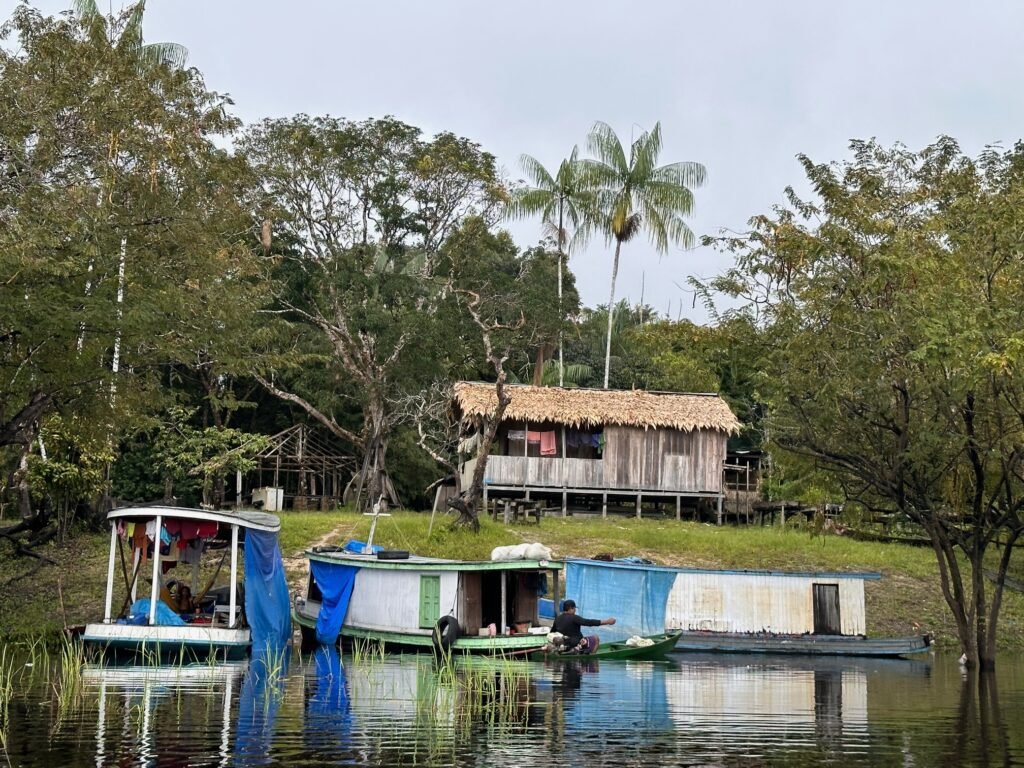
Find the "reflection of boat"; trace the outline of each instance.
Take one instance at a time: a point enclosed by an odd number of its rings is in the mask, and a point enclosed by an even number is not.
[[[287,591],[277,539],[280,524],[277,516],[259,512],[231,513],[161,506],[117,508],[108,514],[111,530],[104,619],[86,626],[81,637],[86,645],[99,650],[160,660],[202,658],[241,659],[255,642],[279,646],[291,635]],[[214,579],[229,557],[228,583],[220,588],[200,584],[200,559],[204,550],[224,548]],[[196,601],[185,610],[185,581],[176,581],[177,595],[172,595],[163,576],[166,565],[191,564],[190,594]],[[140,575],[146,569],[152,574],[148,596],[137,600]],[[245,578],[239,588],[239,546],[244,546]],[[115,612],[115,590],[123,600]]]
[[[651,641],[651,644],[635,644],[630,641],[614,641],[601,643],[595,651],[584,656],[547,650],[548,646],[540,651],[529,654],[528,659],[535,661],[579,660],[583,659],[596,661],[609,660],[661,660],[674,651],[680,632],[650,636],[642,639]]]
[[[566,594],[585,604],[587,613],[616,615],[618,627],[632,634],[682,631],[677,650],[688,651],[894,656],[928,651],[932,640],[926,635],[901,638],[866,638],[864,581],[881,578],[877,573],[722,571],[658,566],[647,563],[572,559],[565,561]],[[603,628],[602,639],[620,639]]]
[[[340,637],[381,642],[390,646],[485,654],[525,653],[543,647],[547,628],[539,627],[538,596],[548,588],[548,575],[556,579],[562,564],[541,560],[458,561],[380,552],[371,554],[315,549],[306,552],[311,568],[305,596],[296,601],[293,617],[302,630],[303,648],[312,649],[317,643],[331,645]]]
[[[749,653],[893,657],[926,652],[932,641],[928,635],[902,638],[869,638],[862,636],[824,635],[806,634],[800,635],[767,633],[739,633],[704,631],[680,631],[677,648],[682,651],[702,651],[732,653]]]
[[[157,747],[157,733],[178,734],[185,742],[191,732],[220,732],[220,765],[229,765],[228,747],[233,725],[232,704],[240,680],[250,665],[245,661],[235,663],[152,666],[85,665],[81,672],[84,686],[97,693],[97,714],[95,765],[157,765],[162,752],[176,747],[165,737]],[[212,706],[199,708],[180,707],[181,697],[192,693],[210,701]],[[133,717],[123,716],[126,711],[135,712]]]

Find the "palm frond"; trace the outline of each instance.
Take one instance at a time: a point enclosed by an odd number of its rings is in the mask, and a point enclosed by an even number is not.
[[[689,161],[685,161],[663,166],[655,169],[651,175],[653,180],[686,187],[692,190],[704,185],[706,178],[706,169],[702,164]]]
[[[157,66],[164,65],[172,69],[180,69],[184,67],[188,57],[188,50],[183,46],[176,43],[153,43],[142,46],[137,53],[142,64]]]
[[[587,144],[589,151],[596,155],[597,159],[603,163],[615,169],[617,173],[624,176],[628,174],[629,166],[622,144],[615,132],[608,124],[598,121],[593,126],[588,136]]]
[[[556,197],[551,191],[533,187],[514,190],[506,207],[506,217],[515,219],[528,217],[539,214],[543,220],[547,221],[557,201]]]
[[[547,169],[537,160],[529,155],[523,154],[520,158],[520,165],[530,182],[536,187],[552,191],[556,189],[557,185],[555,180]]]
[[[651,131],[642,133],[633,143],[631,150],[631,157],[630,176],[638,184],[650,179],[655,172],[657,162],[662,146],[662,135],[659,121]]]

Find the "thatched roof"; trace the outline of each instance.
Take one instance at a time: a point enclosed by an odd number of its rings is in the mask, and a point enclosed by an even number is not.
[[[506,385],[512,399],[504,415],[504,420],[527,421],[532,423],[549,422],[575,427],[610,425],[650,428],[669,428],[687,431],[701,429],[718,430],[733,434],[739,430],[739,423],[726,402],[716,394],[686,394],[651,392],[640,390],[612,390]],[[494,383],[458,382],[454,388],[454,398],[463,418],[475,418],[493,413],[497,403]]]

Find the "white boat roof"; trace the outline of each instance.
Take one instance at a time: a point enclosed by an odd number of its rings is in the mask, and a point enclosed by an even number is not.
[[[237,525],[242,528],[275,533],[280,530],[280,521],[277,516],[266,512],[250,511],[228,512],[159,505],[133,506],[113,509],[107,515],[107,520],[126,519],[131,520],[152,519],[159,515],[164,518],[213,522],[226,525]]]
[[[411,554],[407,558],[395,559],[380,559],[374,554],[361,554],[344,551],[318,550],[314,548],[305,552],[307,559],[376,569],[389,570],[493,571],[500,570],[510,571],[537,570],[555,571],[563,568],[561,561],[523,559],[494,561],[490,560],[472,561],[430,557]]]

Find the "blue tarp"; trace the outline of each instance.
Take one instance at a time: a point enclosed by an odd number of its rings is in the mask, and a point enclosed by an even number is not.
[[[127,617],[123,622],[124,624],[146,625],[148,621],[151,603],[149,598],[142,598],[137,600],[132,604]],[[167,625],[171,626],[182,625],[186,623],[175,611],[162,600],[158,600],[155,619],[155,625]]]
[[[321,759],[323,764],[339,764],[333,758],[340,758],[346,754],[349,744],[352,722],[345,671],[337,649],[333,647],[321,646],[314,654],[312,663],[316,676],[311,687],[307,687],[306,714],[303,730],[306,747],[312,748]]]
[[[347,611],[359,567],[311,560],[310,564],[312,575],[322,594],[322,599],[316,627],[316,636],[319,643],[331,646],[336,642]]]
[[[575,599],[578,614],[588,618],[616,617],[616,625],[586,630],[585,634],[596,634],[606,641],[622,640],[634,635],[650,635],[664,632],[668,597],[676,577],[675,570],[660,567],[586,560],[568,560],[565,565],[566,579],[565,597]]]
[[[244,546],[245,564],[245,604],[246,618],[251,629],[253,650],[279,650],[286,646],[291,636],[290,599],[276,533],[266,532],[249,529],[246,533]]]
[[[348,540],[343,547],[344,551],[357,554],[364,554],[367,545],[363,542],[356,540]],[[374,545],[370,549],[370,553],[375,554],[383,550],[382,546]]]
[[[272,651],[268,653],[259,646],[254,646],[252,658],[239,696],[234,753],[234,765],[239,766],[259,766],[275,764],[278,760],[271,755],[274,738],[277,713],[284,695],[284,682],[287,677],[289,654]]]

